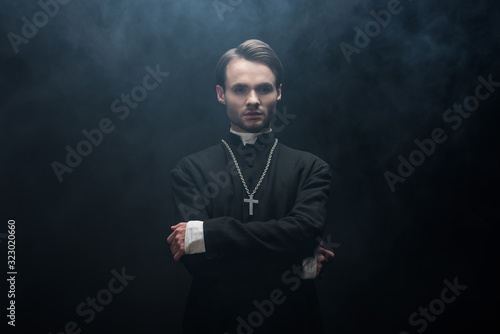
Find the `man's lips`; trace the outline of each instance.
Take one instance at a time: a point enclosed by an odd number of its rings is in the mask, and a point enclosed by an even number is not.
[[[251,111],[244,113],[244,115],[243,116],[247,118],[257,118],[263,115],[263,113],[256,111]]]

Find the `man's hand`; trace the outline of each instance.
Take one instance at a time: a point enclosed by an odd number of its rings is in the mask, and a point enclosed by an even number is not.
[[[183,222],[171,227],[173,231],[167,239],[167,241],[170,245],[170,249],[174,257],[174,261],[179,261],[182,256],[185,255],[185,250],[184,246],[185,240],[186,222]]]
[[[323,242],[321,242],[317,252],[317,266],[316,277],[320,276],[322,268],[331,262],[330,261],[335,257],[333,256],[335,256],[333,252],[326,249],[322,247]]]

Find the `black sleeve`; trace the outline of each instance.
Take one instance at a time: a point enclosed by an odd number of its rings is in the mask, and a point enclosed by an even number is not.
[[[207,206],[203,201],[203,197],[193,181],[191,176],[188,171],[179,166],[178,166],[171,171],[172,183],[175,201],[175,222],[172,226],[180,222],[186,222],[190,220],[199,220],[204,221],[208,219]]]

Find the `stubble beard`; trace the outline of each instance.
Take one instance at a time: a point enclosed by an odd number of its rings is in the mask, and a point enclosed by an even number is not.
[[[256,133],[260,132],[265,129],[269,129],[271,121],[275,114],[275,110],[274,110],[270,113],[263,113],[264,117],[264,118],[260,124],[261,125],[250,126],[246,125],[244,121],[243,120],[243,112],[241,115],[238,119],[237,122],[231,122],[240,128],[241,129],[250,133]]]

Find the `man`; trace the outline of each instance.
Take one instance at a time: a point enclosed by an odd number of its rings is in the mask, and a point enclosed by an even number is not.
[[[220,143],[205,150],[182,159],[171,172],[176,202],[178,224],[172,226],[172,233],[167,240],[175,260],[182,261],[193,277],[183,323],[183,333],[321,333],[321,320],[314,280],[325,259],[334,255],[321,247],[316,255],[325,220],[331,177],[329,165],[313,155],[292,149],[278,142],[271,128],[277,103],[281,98],[283,69],[278,57],[268,45],[258,40],[249,40],[223,54],[216,67],[216,91],[219,102],[224,104],[231,124],[230,131]]]

